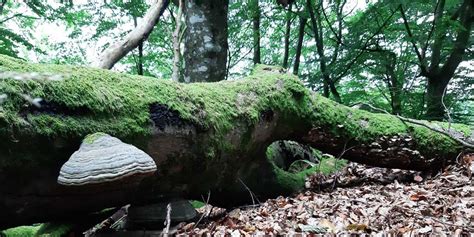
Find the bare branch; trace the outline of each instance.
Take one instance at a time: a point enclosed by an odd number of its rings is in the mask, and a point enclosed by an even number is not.
[[[102,55],[99,57],[99,61],[96,66],[100,68],[110,69],[122,58],[129,52],[135,48],[142,42],[146,40],[166,8],[169,4],[169,0],[157,0],[152,5],[144,17],[141,24],[129,33],[125,38],[114,44],[104,51]]]

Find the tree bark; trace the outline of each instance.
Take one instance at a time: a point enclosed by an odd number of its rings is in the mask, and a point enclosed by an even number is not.
[[[184,7],[184,0],[179,0],[178,3],[178,12],[176,18],[175,30],[174,31],[172,37],[173,35],[173,55],[174,53],[173,61],[172,80],[177,82],[180,81],[181,61],[181,52],[180,48],[181,42],[181,20]]]
[[[147,201],[159,197],[177,194],[187,198],[196,198],[211,192],[211,203],[228,206],[251,201],[243,183],[262,199],[290,193],[303,188],[308,170],[298,173],[289,172],[267,157],[269,145],[277,141],[290,140],[338,156],[343,153],[345,159],[376,166],[420,170],[435,170],[450,162],[454,162],[462,147],[447,136],[421,126],[405,122],[392,115],[371,113],[347,107],[310,92],[296,77],[269,66],[258,66],[248,79],[215,83],[202,83],[182,84],[154,78],[127,75],[98,69],[52,65],[31,64],[10,57],[0,56],[0,68],[5,72],[0,79],[0,94],[7,94],[9,98],[0,105],[0,206],[0,229],[11,226],[75,218],[108,207]],[[153,158],[158,168],[156,174],[135,185],[121,185],[107,189],[96,187],[70,188],[58,185],[57,179],[60,168],[78,148],[85,135],[95,132],[108,133],[143,150]],[[472,128],[453,123],[451,133],[468,141],[472,140]],[[33,98],[41,97],[40,108],[23,99],[25,94]],[[58,76],[63,80],[49,80],[51,74]],[[448,126],[441,122],[429,126]]]
[[[397,115],[401,115],[402,111],[402,101],[403,83],[396,73],[397,55],[393,52],[389,50],[382,49],[381,52],[383,54],[383,58],[382,63],[384,64],[386,77],[386,82],[390,95],[390,101],[392,112],[392,114]]]
[[[136,62],[137,74],[139,75],[143,75],[143,41],[141,41],[138,46],[138,57]],[[137,17],[135,16],[133,16],[134,26],[136,27],[138,26]]]
[[[228,0],[221,1],[215,0],[202,0],[200,1],[185,1],[185,15],[186,29],[184,41],[185,47],[184,55],[185,69],[184,82],[213,82],[225,79],[226,72],[228,45],[227,36],[228,38],[227,27]]]
[[[323,35],[322,34],[321,20],[319,15],[316,17],[313,10],[313,6],[311,0],[306,0],[306,6],[310,15],[314,37],[316,42],[317,52],[319,57],[320,67],[321,73],[323,74],[323,78],[325,86],[324,94],[327,96],[329,95],[327,88],[332,93],[336,102],[341,103],[342,101],[341,97],[336,87],[334,82],[331,78],[327,69],[327,65],[326,60],[324,53]]]
[[[440,121],[444,119],[446,114],[445,108],[443,105],[443,97],[449,82],[451,78],[429,77],[427,85],[426,102],[427,109],[426,111],[425,118],[431,120],[438,120]]]
[[[303,17],[300,17],[300,21],[298,34],[298,38],[295,56],[295,60],[293,68],[293,73],[294,75],[298,75],[299,74],[299,70],[300,60],[303,44],[305,31],[304,32],[307,19]]]
[[[256,64],[260,64],[261,62],[261,56],[260,47],[261,49],[260,42],[260,14],[259,0],[251,0],[252,23],[253,27],[253,63]]]
[[[289,60],[289,54],[290,40],[291,32],[292,14],[291,16],[292,5],[290,4],[287,11],[286,16],[286,24],[284,40],[284,49],[283,64],[283,68],[288,68],[289,64],[288,62]]]
[[[138,47],[140,43],[144,42],[146,40],[166,8],[170,2],[167,0],[156,0],[145,15],[143,19],[141,24],[133,30],[123,39],[112,45],[103,52],[95,66],[105,69],[110,69],[121,59],[129,52]]]

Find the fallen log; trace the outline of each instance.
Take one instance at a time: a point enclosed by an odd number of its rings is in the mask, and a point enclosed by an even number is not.
[[[463,149],[462,145],[445,135],[423,126],[407,123],[392,115],[371,113],[338,104],[311,92],[295,77],[270,66],[258,66],[250,76],[245,79],[211,83],[180,84],[167,80],[122,74],[105,70],[84,67],[34,64],[0,55],[0,95],[3,100],[0,107],[0,228],[31,223],[61,220],[128,203],[143,202],[179,195],[188,198],[197,198],[210,192],[210,202],[227,205],[251,201],[249,189],[260,198],[264,198],[293,192],[304,187],[304,179],[309,170],[298,173],[287,172],[272,161],[268,146],[276,141],[291,140],[346,159],[374,166],[419,170],[435,170],[454,160]],[[104,190],[99,188],[83,190],[61,186],[57,182],[60,168],[79,147],[84,136],[96,132],[107,133],[146,152],[156,163],[157,171],[154,176],[145,178],[137,185]],[[472,127],[452,123],[450,132],[460,139],[471,142],[473,138]],[[428,123],[440,128],[449,126],[442,123]]]

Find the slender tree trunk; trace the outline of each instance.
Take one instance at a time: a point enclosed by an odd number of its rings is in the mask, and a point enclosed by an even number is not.
[[[329,98],[330,95],[329,86],[326,80],[323,80],[323,96],[327,98]]]
[[[395,76],[392,81],[392,86],[393,88],[391,90],[391,100],[392,114],[397,115],[401,115],[402,113],[402,85],[396,76],[394,75]]]
[[[403,84],[396,74],[395,69],[397,62],[397,56],[394,52],[387,50],[383,50],[382,52],[385,56],[383,61],[385,68],[385,73],[388,78],[386,82],[387,82],[387,86],[390,93],[390,99],[392,114],[397,115],[401,115],[402,109],[402,94],[401,96]]]
[[[194,1],[185,1],[185,13],[186,31],[184,40],[185,48],[184,55],[185,69],[184,82],[212,82],[221,80],[225,78],[226,72],[228,46],[227,37],[228,37],[227,28],[228,0],[218,1],[220,0],[204,0]]]
[[[329,73],[327,69],[326,58],[324,54],[324,48],[322,31],[320,23],[320,16],[316,17],[313,10],[313,5],[310,0],[307,0],[306,3],[307,8],[310,15],[313,32],[315,38],[318,56],[319,56],[320,68],[321,72],[323,75],[323,79],[329,87],[329,89],[333,95],[336,102],[341,103],[342,100],[338,92],[334,82],[331,79]],[[330,94],[325,91],[325,96],[328,96]]]
[[[138,57],[136,62],[137,72],[138,75],[143,75],[143,41],[141,41],[138,45]],[[137,23],[137,17],[135,16],[133,16],[133,19],[135,28],[136,28],[138,24]]]
[[[302,48],[304,37],[305,31],[304,31],[307,20],[306,18],[302,17],[300,17],[300,22],[299,26],[298,39],[295,57],[295,60],[293,69],[293,73],[294,75],[298,75],[299,71],[300,60]]]
[[[291,31],[292,13],[291,14],[292,8],[292,4],[290,4],[286,14],[286,26],[284,40],[284,47],[283,66],[284,68],[288,68],[289,54],[290,41]]]
[[[178,12],[176,18],[176,22],[175,29],[172,36],[173,38],[173,51],[174,55],[173,59],[173,63],[172,80],[175,81],[180,81],[181,57],[180,47],[181,41],[180,37],[181,31],[181,20],[184,6],[184,2],[183,0],[179,0],[178,3]]]
[[[143,41],[139,43],[138,48],[138,56],[137,69],[137,73],[138,75],[142,75],[144,74],[143,63]]]
[[[260,15],[259,0],[251,0],[252,23],[253,25],[253,63],[256,64],[260,64],[261,62],[261,54],[260,47],[261,49],[260,42]]]

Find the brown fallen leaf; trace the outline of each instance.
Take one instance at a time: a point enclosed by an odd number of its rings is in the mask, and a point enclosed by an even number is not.
[[[419,201],[425,200],[429,199],[425,196],[426,194],[422,192],[418,192],[410,196],[410,200],[415,201]]]

